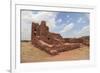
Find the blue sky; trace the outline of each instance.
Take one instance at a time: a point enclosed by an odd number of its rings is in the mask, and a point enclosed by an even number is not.
[[[58,32],[59,34],[60,30],[63,30],[65,26],[66,27],[67,25],[71,25],[72,24],[73,26],[72,26],[73,28],[70,29],[70,30],[67,31],[67,30],[64,32],[61,33],[62,34],[62,36],[66,37],[69,36],[70,37],[70,36],[73,36],[74,37],[78,32],[81,31],[85,26],[89,26],[89,13],[79,13],[79,12],[58,12],[57,17],[56,17],[56,21],[58,22],[56,24],[58,27],[55,28],[54,31]],[[88,33],[88,32],[87,32]],[[75,33],[76,33],[76,34]],[[75,34],[75,35],[74,34]],[[88,35],[89,35],[89,34]],[[85,35],[84,36],[85,36]]]
[[[43,19],[44,20],[47,22],[47,26],[49,27],[50,32],[53,32],[61,34],[61,36],[65,38],[70,37],[75,37],[88,36],[89,34],[89,13],[79,12],[54,12],[50,11],[52,12],[48,11],[22,11],[21,16],[21,31],[22,37],[20,38],[25,39],[30,39],[31,37],[31,29],[30,31],[31,27],[31,23],[34,22],[32,21],[40,23]]]

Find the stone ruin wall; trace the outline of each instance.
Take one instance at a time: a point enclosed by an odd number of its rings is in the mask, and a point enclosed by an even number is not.
[[[68,40],[70,39],[66,39],[62,38],[62,36],[61,35],[57,33],[49,32],[49,28],[46,26],[46,22],[45,21],[41,21],[40,25],[37,23],[32,22],[32,30],[31,41],[34,46],[40,49],[45,51],[50,54],[53,55],[59,54],[61,52],[70,50],[78,48],[80,48],[80,42],[82,42],[82,40],[78,40],[72,39]],[[72,41],[74,42],[71,42]]]

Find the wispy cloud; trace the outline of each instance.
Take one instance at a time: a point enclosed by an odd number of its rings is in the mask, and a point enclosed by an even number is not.
[[[46,22],[46,24],[49,28],[50,32],[53,32],[58,33],[62,35],[62,37],[76,37],[85,36],[89,35],[89,14],[87,13],[69,12],[55,12],[39,11],[29,11],[25,10],[27,11],[22,11],[21,14],[21,40],[30,40],[31,38],[31,29],[30,31],[32,23],[32,22],[36,22],[39,23],[43,20],[47,21]]]
[[[78,31],[77,37],[86,36],[88,36],[90,32],[89,31],[90,28],[89,25],[84,26],[79,32]]]
[[[83,21],[82,17],[80,17],[77,21],[77,23],[79,23]]]
[[[47,23],[48,28],[49,26],[50,31],[56,27],[56,21],[55,21],[57,13],[52,12],[48,12],[38,11],[40,12],[36,11],[22,11],[21,16],[21,36],[22,34],[21,39],[24,40],[26,39],[29,40],[31,39],[31,32],[30,28],[31,30],[31,25],[33,21],[39,23],[43,20],[45,20]]]
[[[74,27],[74,23],[69,23],[71,24],[65,25],[65,26],[60,32],[60,33],[64,33],[69,31]]]
[[[69,18],[71,16],[68,15],[65,17]]]
[[[39,23],[43,20],[45,20],[47,23],[47,25],[50,29],[51,30],[55,28],[56,26],[56,21],[55,20],[57,15],[56,11],[55,13],[53,12],[38,12],[37,14],[33,14],[33,18],[32,16],[34,22],[38,22]]]
[[[60,23],[62,22],[62,19],[59,19],[55,22]]]

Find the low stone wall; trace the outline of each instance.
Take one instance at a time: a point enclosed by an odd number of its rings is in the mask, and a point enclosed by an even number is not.
[[[80,48],[80,44],[79,43],[75,43],[65,44],[61,44],[53,45],[51,44],[47,45],[43,43],[41,43],[41,41],[36,39],[36,41],[35,39],[33,45],[38,48],[50,54],[51,55],[56,55],[60,53],[61,52],[62,52],[75,49]],[[46,42],[45,41],[45,43],[46,43]],[[48,44],[48,43],[47,42],[47,44]],[[50,45],[50,46],[49,47],[49,45]]]

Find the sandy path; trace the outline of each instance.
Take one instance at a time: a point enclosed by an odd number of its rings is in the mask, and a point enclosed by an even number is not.
[[[52,56],[45,52],[40,50],[40,49],[37,48],[30,44],[32,43],[28,42],[22,42],[21,45],[21,61],[22,63],[29,62],[37,62],[46,61],[50,61],[65,60],[80,60],[89,59],[89,47],[84,46],[81,48],[76,49],[69,51],[63,52],[55,56]]]
[[[88,47],[82,47],[84,48],[79,48],[74,50],[63,52],[55,56],[47,58],[49,60],[78,60],[89,59],[89,51]]]

